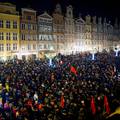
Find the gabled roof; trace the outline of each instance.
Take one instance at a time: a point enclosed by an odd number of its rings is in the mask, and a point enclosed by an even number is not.
[[[44,13],[38,16],[39,17],[48,19],[52,19],[52,17],[46,12],[44,12]]]
[[[85,24],[85,22],[81,17],[77,19],[76,22],[78,23]]]

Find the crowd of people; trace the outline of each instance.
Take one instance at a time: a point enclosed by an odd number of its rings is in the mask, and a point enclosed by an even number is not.
[[[110,119],[114,116],[116,117],[115,120],[119,120],[120,111],[119,107],[120,99],[119,91],[120,93],[119,84],[119,67],[120,69],[119,57],[115,57],[115,55],[108,53],[97,53],[95,56],[95,60],[91,60],[91,54],[87,53],[82,54],[70,55],[65,56],[60,54],[52,59],[52,64],[50,65],[48,59],[34,60],[24,61],[26,60],[12,60],[5,62],[0,62],[0,120],[91,120],[99,120]],[[105,106],[105,104],[105,97],[107,102]],[[75,70],[71,70],[71,66]],[[117,113],[117,117],[115,116]]]

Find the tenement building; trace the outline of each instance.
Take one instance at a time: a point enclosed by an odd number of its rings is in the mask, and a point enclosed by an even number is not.
[[[48,54],[52,55],[50,54],[55,54],[56,48],[56,44],[53,37],[53,18],[46,12],[42,13],[44,14],[39,15],[37,19],[38,31],[38,51],[39,57],[41,57],[45,55],[50,55]]]
[[[65,28],[64,17],[62,13],[62,10],[60,4],[57,4],[54,12],[53,13],[53,32],[54,38],[56,45],[56,53],[60,53],[64,54],[65,47],[64,46],[65,40],[64,37],[65,39],[65,34],[64,34],[65,32]]]
[[[19,37],[20,33],[20,27],[19,29],[20,22],[20,18],[19,14],[16,10],[16,6],[12,4],[8,3],[0,3],[0,60],[2,59],[4,60],[13,58],[17,57],[18,53],[19,55],[20,43]]]
[[[82,52],[97,52],[97,51],[101,52],[104,50],[108,51],[113,50],[115,50],[115,48],[120,49],[120,25],[117,19],[115,21],[113,25],[107,18],[105,18],[87,15],[83,17],[80,13],[78,18],[75,18],[74,15],[73,7],[70,5],[66,7],[66,10],[64,10],[64,15],[61,7],[58,3],[55,8],[55,9],[52,14],[45,12],[44,13],[39,15],[38,13],[40,12],[41,14],[41,11],[38,12],[34,10],[31,8],[22,8],[20,13],[16,11],[16,6],[12,4],[8,3],[0,3],[0,59],[6,59],[17,58],[15,57],[22,59],[34,58],[38,57],[38,58],[46,56],[50,57],[55,55],[59,53],[66,54],[74,54]]]
[[[76,46],[75,37],[75,19],[73,17],[73,9],[71,5],[66,8],[65,23],[65,33],[64,31],[65,36],[64,41],[65,39],[65,47],[64,45],[65,49],[65,54],[70,54],[75,52],[75,44]]]
[[[21,59],[30,59],[38,57],[37,42],[37,25],[36,12],[35,10],[28,8],[22,8],[21,10],[20,25],[20,42],[19,57]]]

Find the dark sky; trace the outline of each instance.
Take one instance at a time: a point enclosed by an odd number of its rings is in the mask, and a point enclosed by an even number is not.
[[[113,21],[117,16],[120,20],[120,6],[119,1],[115,0],[0,0],[0,1],[7,2],[11,2],[17,4],[17,6],[18,8],[31,6],[33,8],[38,11],[40,11],[37,13],[43,13],[43,11],[47,10],[50,14],[54,9],[56,4],[59,3],[61,4],[63,11],[64,14],[65,12],[65,7],[69,5],[70,4],[72,5],[74,9],[74,14],[76,18],[79,14],[80,13],[84,16],[88,14],[92,15],[92,16],[96,15],[97,16],[102,16],[102,17],[106,16],[108,19]]]

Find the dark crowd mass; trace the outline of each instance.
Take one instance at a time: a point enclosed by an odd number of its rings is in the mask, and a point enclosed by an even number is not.
[[[0,120],[120,120],[120,73],[119,75],[120,69],[120,58],[115,56],[113,53],[103,53],[95,53],[95,60],[91,60],[91,53],[84,53],[73,55],[67,55],[65,56],[60,54],[56,56],[52,59],[52,63],[50,66],[48,58],[44,59],[36,60],[11,60],[4,62],[0,62]]]

